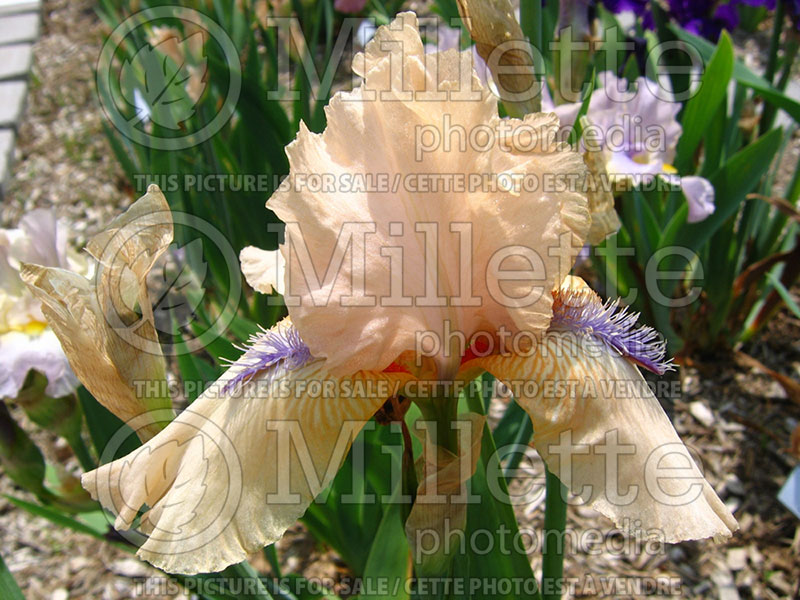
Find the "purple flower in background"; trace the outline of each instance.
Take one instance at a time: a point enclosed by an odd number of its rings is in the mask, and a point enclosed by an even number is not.
[[[770,10],[774,10],[776,7],[776,0],[735,0],[735,4],[741,4],[753,7],[764,7]]]
[[[719,4],[710,0],[668,0],[669,14],[683,27],[688,31],[715,41],[719,38],[722,29],[733,30],[739,23],[738,13],[733,3]]]
[[[597,74],[600,86],[593,91],[586,117],[592,127],[592,135],[602,151],[606,170],[612,182],[621,186],[631,183],[636,185],[652,181],[657,175],[681,188],[688,204],[688,222],[700,222],[714,212],[714,188],[706,179],[695,176],[678,177],[672,164],[682,129],[676,117],[682,105],[675,100],[665,81],[659,83],[640,77],[631,90],[627,80],[618,78],[610,71]],[[553,106],[552,100],[547,95],[543,100],[543,110],[551,110],[557,114],[563,127],[572,127],[582,103],[570,103]]]
[[[800,0],[793,0],[787,3],[786,8],[786,12],[789,17],[797,30],[800,31]]]
[[[684,176],[679,180],[688,203],[688,214],[687,221],[690,223],[700,222],[712,214],[715,209],[714,199],[715,195],[715,191],[712,185],[707,179],[697,176]]]
[[[650,14],[649,0],[603,0],[603,4],[607,9],[615,14],[628,11],[632,12],[637,16],[643,17]]]
[[[366,0],[335,0],[334,7],[337,11],[345,13],[354,14],[361,12],[364,8],[366,4]]]
[[[776,10],[777,0],[729,0],[721,2],[712,0],[667,0],[669,15],[686,30],[714,41],[718,40],[723,29],[731,31],[739,25],[740,17],[737,6],[763,7],[770,11]],[[655,26],[651,9],[651,0],[602,0],[603,7],[615,14],[630,12],[642,19],[642,25],[650,30]],[[793,0],[787,3],[787,13],[800,29],[800,0]]]
[[[54,211],[47,209],[35,209],[22,216],[18,228],[0,230],[0,357],[0,400],[17,398],[30,371],[37,371],[47,378],[46,395],[56,398],[72,393],[78,386],[78,382],[70,367],[69,362],[55,333],[47,324],[39,302],[20,279],[20,270],[24,263],[35,262],[50,267],[70,269],[85,274],[90,274],[90,265],[86,259],[68,247],[68,225],[58,221]]]
[[[629,12],[642,20],[642,26],[646,29],[654,29],[654,21],[649,0],[603,0],[602,3],[606,9],[615,14],[619,14]]]

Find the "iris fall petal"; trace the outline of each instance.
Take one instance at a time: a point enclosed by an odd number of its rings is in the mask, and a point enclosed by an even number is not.
[[[408,375],[361,372],[343,379],[330,376],[324,360],[296,356],[302,349],[288,337],[293,329],[287,320],[268,331],[225,374],[160,433],[136,451],[83,476],[82,485],[108,509],[117,515],[115,528],[130,529],[141,505],[150,507],[142,518],[142,530],[150,534],[138,552],[140,557],[171,573],[215,572],[274,542],[302,515],[315,496],[331,482],[359,430]],[[258,369],[254,359],[262,357],[264,369]]]
[[[474,359],[464,366],[465,372],[478,367],[486,369],[508,385],[533,421],[535,447],[548,466],[571,491],[623,529],[657,536],[667,542],[714,537],[729,537],[738,526],[735,519],[704,478],[645,380],[633,362],[637,349],[625,343],[633,339],[644,339],[636,330],[624,329],[625,340],[615,340],[613,327],[597,336],[588,329],[561,327],[548,332],[531,356],[493,356]],[[589,290],[581,280],[569,277],[565,285]]]

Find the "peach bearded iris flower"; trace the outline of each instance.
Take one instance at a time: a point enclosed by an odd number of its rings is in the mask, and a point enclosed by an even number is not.
[[[664,529],[668,540],[729,535],[736,522],[697,471],[653,395],[638,386],[635,398],[617,398],[603,381],[643,381],[634,363],[662,372],[664,349],[650,330],[634,329],[635,317],[600,303],[590,291],[565,292],[561,285],[585,239],[591,220],[584,195],[543,182],[570,177],[579,190],[586,170],[581,156],[555,141],[558,122],[554,115],[536,114],[520,119],[500,119],[495,101],[472,72],[470,55],[453,50],[426,55],[413,13],[403,13],[377,33],[353,66],[365,81],[352,92],[335,94],[327,110],[327,130],[317,135],[303,127],[287,149],[291,170],[286,182],[267,204],[286,224],[286,239],[279,251],[283,264],[265,262],[275,255],[249,247],[242,256],[248,281],[259,291],[282,290],[291,317],[252,337],[243,356],[205,393],[156,436],[132,454],[84,475],[81,483],[114,514],[117,528],[130,528],[144,504],[141,529],[149,534],[138,555],[169,572],[217,571],[280,538],[333,477],[356,434],[391,396],[414,398],[425,415],[444,415],[448,426],[456,416],[453,396],[422,397],[410,383],[468,380],[486,369],[508,382],[589,377],[601,391],[594,396],[518,397],[535,422],[537,446],[554,472],[561,474],[566,462],[550,445],[572,430],[580,454],[563,479],[574,491],[593,484],[592,505],[617,521],[627,516]],[[666,465],[686,467],[703,493],[680,507],[658,502],[644,488],[645,474],[640,470],[650,450],[668,442],[674,446]],[[621,494],[628,482],[640,486],[638,497],[619,507],[606,495],[602,456],[591,451],[615,430],[621,442],[634,447],[620,458]],[[498,332],[526,336],[520,353],[501,351]],[[540,186],[499,183],[500,176],[526,175]],[[432,188],[451,176],[453,186],[464,177],[464,188]],[[457,444],[449,447],[459,458],[466,449]],[[474,174],[481,185],[466,185]],[[329,184],[312,185],[313,176]],[[274,278],[282,270],[282,288]]]

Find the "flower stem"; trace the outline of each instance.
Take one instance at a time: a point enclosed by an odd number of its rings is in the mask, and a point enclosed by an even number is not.
[[[411,503],[403,503],[401,507],[402,520],[404,524],[409,516],[413,502],[416,497],[418,482],[415,469],[412,438],[406,422],[404,418],[401,422],[403,444],[401,493],[411,498]]]
[[[79,432],[75,435],[73,435],[66,438],[69,445],[76,457],[83,471],[87,472],[96,468],[97,464],[90,452]]]
[[[787,39],[784,51],[784,60],[780,76],[778,81],[775,85],[780,92],[785,92],[788,81],[791,76],[793,64],[797,56],[799,43],[797,31],[787,30]]]
[[[784,4],[783,0],[778,0],[774,15],[774,21],[768,56],[768,61],[765,70],[764,78],[772,85],[777,66],[780,37],[783,28],[784,20]]]
[[[542,52],[542,0],[523,0],[520,4],[520,19],[523,32],[529,37],[530,41],[539,52]]]
[[[456,420],[457,413],[458,397],[443,397],[421,400],[417,398],[416,403],[420,409],[424,420],[435,423],[435,444],[448,450],[454,454],[458,455],[459,431],[451,426]]]
[[[784,25],[784,4],[783,0],[778,0],[774,16],[774,21],[764,78],[772,85],[776,74],[781,33]],[[759,129],[762,135],[772,127],[777,111],[775,106],[765,100]]]
[[[413,507],[405,520],[405,528],[414,559],[414,572],[416,577],[439,579],[443,581],[453,580],[454,572],[453,562],[457,554],[450,546],[450,532],[464,530],[466,523],[466,507],[451,503],[452,497],[458,493],[458,482],[452,482],[452,473],[447,480],[442,475],[450,462],[450,457],[445,458],[436,448],[431,448],[430,443],[450,453],[454,462],[458,465],[459,449],[459,430],[452,427],[457,418],[458,397],[437,396],[414,399],[422,414],[421,420],[425,422],[425,447],[423,451],[425,470],[423,475],[426,488],[418,487]],[[415,548],[421,538],[420,533],[435,537],[439,542],[433,552],[419,554]],[[420,503],[420,493],[444,495],[446,503],[424,505]],[[422,593],[417,594],[418,600],[443,600],[446,596],[440,595],[440,591],[431,595]],[[432,472],[436,474],[433,480],[428,480]]]
[[[255,600],[263,599],[264,600],[272,600],[273,595],[268,591],[255,568],[246,560],[242,562],[229,567],[223,572],[228,572],[233,576],[240,579],[247,584],[247,589],[252,591],[249,597]]]
[[[566,501],[566,488],[555,475],[546,468],[546,491],[542,555],[542,600],[559,600],[561,596],[563,570],[564,544],[567,506]]]

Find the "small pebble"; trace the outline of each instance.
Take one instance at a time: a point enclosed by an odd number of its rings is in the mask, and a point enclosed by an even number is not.
[[[670,560],[674,562],[679,563],[685,560],[686,555],[683,549],[678,546],[673,546],[669,548],[668,553]]]
[[[734,582],[732,574],[729,570],[723,567],[719,567],[710,577],[716,586],[719,600],[739,600],[740,596]]]
[[[110,564],[110,569],[115,573],[127,577],[142,577],[147,576],[150,571],[148,566],[144,563],[136,559],[131,558],[117,560]]]
[[[63,588],[59,588],[54,590],[50,597],[50,600],[69,600],[69,591]]]
[[[742,547],[730,548],[727,553],[726,561],[729,569],[733,571],[739,571],[744,569],[747,564],[747,549]]]
[[[748,548],[749,559],[753,564],[758,565],[764,561],[764,555],[760,552],[755,544],[751,544]]]
[[[700,401],[694,401],[689,404],[689,411],[696,420],[706,427],[710,427],[715,423],[715,418],[712,412],[704,402]]]
[[[744,485],[741,481],[736,475],[732,474],[728,474],[725,479],[724,487],[727,492],[734,495],[741,496],[745,496],[746,494]]]

